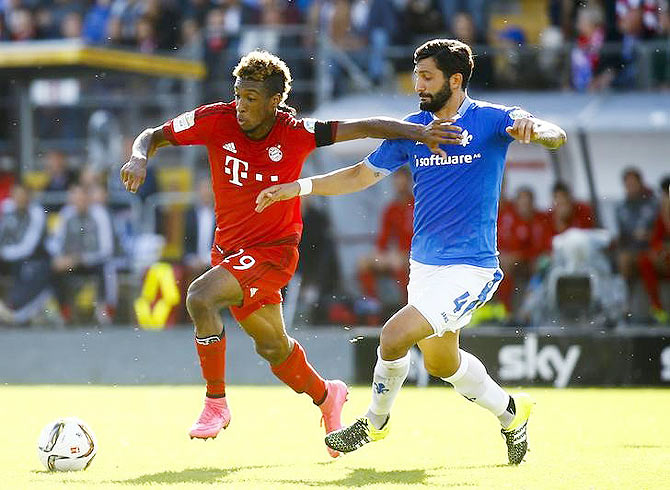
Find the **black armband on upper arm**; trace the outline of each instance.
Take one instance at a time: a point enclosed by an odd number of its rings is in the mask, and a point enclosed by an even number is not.
[[[335,142],[335,138],[337,129],[337,121],[317,121],[315,123],[314,130],[316,146],[319,147],[331,145]]]

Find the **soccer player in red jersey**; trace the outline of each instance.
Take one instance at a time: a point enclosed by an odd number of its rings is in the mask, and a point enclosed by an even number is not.
[[[127,190],[136,192],[145,179],[147,160],[160,147],[167,145],[205,145],[208,151],[215,201],[216,229],[211,257],[212,268],[193,281],[188,290],[186,304],[195,326],[195,343],[207,389],[203,412],[190,431],[191,438],[214,438],[231,420],[225,396],[225,335],[219,309],[227,306],[248,335],[253,338],[257,353],[268,361],[274,374],[297,393],[307,393],[321,410],[327,434],[340,428],[340,414],[347,395],[347,386],[340,380],[324,380],[308,362],[304,351],[298,342],[287,335],[282,317],[280,289],[288,283],[296,268],[302,225],[299,200],[283,202],[262,214],[255,213],[256,195],[268,185],[295,181],[300,175],[304,161],[316,147],[359,138],[400,138],[421,141],[440,154],[439,144],[460,144],[459,130],[446,121],[436,120],[430,127],[386,118],[343,121],[320,121],[294,118],[292,110],[283,104],[290,90],[291,75],[284,62],[269,52],[255,51],[243,57],[235,69],[235,101],[206,105],[185,113],[157,127],[144,130],[135,140],[131,157],[121,170],[121,178]],[[337,457],[340,453],[329,449],[330,456]]]

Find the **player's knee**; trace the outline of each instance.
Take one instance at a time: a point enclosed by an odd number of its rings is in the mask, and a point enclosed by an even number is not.
[[[187,310],[192,317],[196,317],[208,311],[212,307],[213,307],[211,295],[207,293],[207,288],[196,280],[189,287],[187,292],[186,301]]]
[[[274,341],[269,342],[267,341],[260,342],[256,340],[255,346],[256,352],[263,358],[268,361],[271,365],[275,365],[281,363],[287,358],[289,353],[287,348],[282,342]]]
[[[401,328],[387,323],[382,330],[380,337],[380,347],[383,359],[396,359],[405,355],[409,349],[413,344],[411,337]]]
[[[452,376],[458,369],[458,362],[456,362],[452,359],[448,358],[432,359],[424,357],[424,366],[427,372],[432,376],[442,378],[447,378]]]

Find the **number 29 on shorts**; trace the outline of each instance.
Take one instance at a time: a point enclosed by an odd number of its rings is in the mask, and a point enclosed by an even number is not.
[[[238,264],[232,266],[233,269],[238,270],[245,270],[249,269],[255,265],[256,261],[252,256],[248,255],[244,255],[244,249],[240,249],[237,253],[228,256],[222,261],[225,263],[235,262]]]

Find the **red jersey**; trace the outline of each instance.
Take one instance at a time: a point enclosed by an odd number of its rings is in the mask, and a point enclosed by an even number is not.
[[[216,223],[215,244],[225,251],[274,241],[293,235],[301,235],[302,223],[299,198],[277,202],[260,213],[255,212],[256,198],[260,191],[272,185],[291,182],[299,178],[306,158],[316,148],[315,121],[297,119],[285,112],[278,112],[275,123],[267,136],[261,140],[250,139],[241,129],[236,118],[235,102],[206,105],[185,113],[165,123],[162,128],[166,138],[175,145],[203,145],[207,147],[215,199],[215,213]]]
[[[569,222],[565,222],[557,223],[552,210],[549,214],[551,219],[553,230],[553,234],[556,235],[562,233],[570,228],[574,228],[589,229],[594,227],[594,221],[593,212],[590,205],[582,202],[575,202],[573,206],[573,212]]]
[[[414,202],[412,200],[408,202],[400,202],[394,201],[388,205],[383,214],[382,225],[377,242],[378,250],[386,250],[390,242],[394,241],[398,250],[406,252],[410,251],[413,232],[413,218]]]
[[[531,219],[527,220],[518,215],[515,209],[510,206],[500,214],[498,226],[498,246],[501,252],[516,253],[523,259],[532,260],[536,258],[540,255],[551,250],[552,228],[548,218],[546,214],[538,212],[534,213]]]

